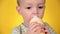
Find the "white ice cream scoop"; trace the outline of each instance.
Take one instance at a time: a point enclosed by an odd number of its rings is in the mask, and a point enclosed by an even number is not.
[[[36,16],[35,16],[31,19],[30,24],[36,22],[42,24],[43,24],[43,21],[39,18]]]

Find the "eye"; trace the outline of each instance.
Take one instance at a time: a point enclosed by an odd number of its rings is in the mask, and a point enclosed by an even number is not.
[[[44,6],[41,6],[37,8],[41,9],[44,8],[42,7]]]
[[[26,9],[31,9],[31,7],[27,7]]]

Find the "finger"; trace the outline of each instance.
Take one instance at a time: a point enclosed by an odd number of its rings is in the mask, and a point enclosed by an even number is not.
[[[39,27],[37,27],[32,30],[35,32],[39,30],[41,30],[41,28]]]
[[[40,34],[41,31],[39,30],[34,33],[39,34]]]
[[[32,30],[35,32],[40,31],[41,32],[45,32],[45,30],[43,29],[40,28],[42,27],[36,27],[36,28]]]
[[[45,28],[45,32],[46,34],[50,34],[49,30],[46,26]]]
[[[35,24],[39,24],[36,22],[34,22],[29,25],[32,26]]]
[[[38,33],[39,34],[45,34],[45,32],[40,31],[42,30],[38,30],[37,29],[36,34]]]
[[[34,24],[31,24],[29,28],[33,30],[35,28],[39,26],[40,25],[36,23],[32,23]]]
[[[48,29],[45,25],[43,28],[44,30],[48,30]]]
[[[47,30],[45,30],[45,34],[49,34],[51,33]]]

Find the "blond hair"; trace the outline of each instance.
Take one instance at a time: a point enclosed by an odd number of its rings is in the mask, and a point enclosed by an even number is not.
[[[17,0],[17,3],[20,7],[20,4],[21,0]],[[44,4],[46,1],[47,0],[44,0]]]

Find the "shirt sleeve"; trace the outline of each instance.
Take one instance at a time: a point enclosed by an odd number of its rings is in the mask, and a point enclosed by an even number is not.
[[[15,27],[17,28],[13,29],[12,34],[20,34],[20,27]]]
[[[51,34],[56,34],[55,30],[47,23],[45,23],[45,26],[49,29],[50,33]]]

